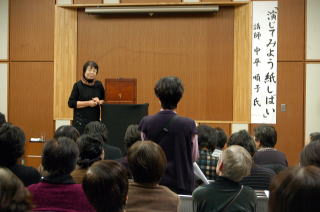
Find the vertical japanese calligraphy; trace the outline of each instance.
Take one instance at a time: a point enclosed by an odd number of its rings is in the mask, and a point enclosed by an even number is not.
[[[278,14],[277,1],[254,1],[253,4],[252,50],[252,92],[251,115],[251,123],[265,123],[276,124],[276,105],[277,83],[277,30]]]

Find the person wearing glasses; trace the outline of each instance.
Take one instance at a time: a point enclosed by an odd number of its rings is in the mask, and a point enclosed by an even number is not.
[[[74,109],[73,117],[73,121],[72,125],[78,130],[80,134],[82,134],[86,125],[87,124],[92,121],[100,121],[100,105],[104,103],[105,92],[104,88],[102,84],[99,80],[96,80],[97,75],[99,69],[97,63],[93,61],[87,61],[83,66],[83,74],[81,80],[77,81],[74,85],[69,98],[68,105],[69,107]]]

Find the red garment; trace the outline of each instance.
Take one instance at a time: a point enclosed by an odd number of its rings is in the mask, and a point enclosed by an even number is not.
[[[31,185],[28,188],[32,194],[35,207],[33,210],[38,211],[56,211],[73,212],[77,211],[78,212],[95,212],[95,211],[88,201],[84,193],[80,184],[52,184],[41,182],[40,183]]]

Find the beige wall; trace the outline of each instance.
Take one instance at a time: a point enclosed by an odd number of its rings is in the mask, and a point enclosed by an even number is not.
[[[8,110],[8,64],[6,63],[0,63],[0,112],[6,115],[7,118]]]
[[[0,37],[0,60],[8,60],[8,45],[9,25],[9,5],[8,0],[1,0],[0,3],[0,32],[1,30]]]
[[[307,12],[306,19],[307,17],[306,36],[306,59],[315,59],[320,60],[320,41],[319,43],[320,35],[320,1],[318,0],[307,0],[307,9],[306,7]]]
[[[307,139],[310,133],[316,131],[320,132],[320,82],[320,64],[307,64],[306,69],[306,101],[305,106],[306,104],[305,119],[305,141],[307,141]]]

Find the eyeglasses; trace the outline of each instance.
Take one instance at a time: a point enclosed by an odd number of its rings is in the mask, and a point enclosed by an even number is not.
[[[89,68],[85,71],[88,72],[97,73],[97,69],[93,68]]]

